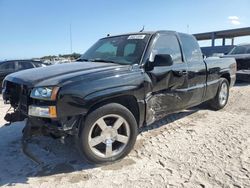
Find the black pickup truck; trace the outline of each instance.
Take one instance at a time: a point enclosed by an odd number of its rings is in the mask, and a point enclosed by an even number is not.
[[[57,65],[14,73],[6,77],[3,84],[3,99],[15,109],[13,114],[7,114],[6,119],[13,122],[27,118],[30,127],[40,127],[55,135],[76,135],[79,140],[79,147],[90,162],[97,163],[111,162],[122,158],[128,154],[135,143],[139,127],[150,124],[171,113],[195,106],[207,101],[213,109],[218,110],[224,107],[228,100],[229,88],[235,84],[236,63],[234,58],[212,58],[204,60],[199,46],[195,38],[191,35],[169,31],[159,31],[155,32],[144,32],[110,36],[101,39],[96,43],[74,63]]]

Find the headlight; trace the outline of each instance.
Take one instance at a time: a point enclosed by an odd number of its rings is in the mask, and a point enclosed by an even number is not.
[[[56,100],[57,94],[59,90],[59,87],[37,87],[39,88],[34,88],[31,93],[30,97],[36,99],[44,100],[48,100],[52,101]]]
[[[57,117],[57,113],[56,108],[55,106],[36,106],[30,105],[29,108],[28,114],[31,116],[41,117],[48,118],[55,118]]]

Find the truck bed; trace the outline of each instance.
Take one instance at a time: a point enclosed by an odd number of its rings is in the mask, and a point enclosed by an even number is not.
[[[232,81],[233,80],[230,84],[231,88],[234,84],[236,79],[236,60],[233,58],[224,58],[214,57],[210,57],[205,60],[205,61],[207,65],[207,71],[208,75],[207,82],[213,81],[214,79],[213,75],[214,75],[215,72],[229,72],[231,76]]]
[[[237,71],[237,75],[236,73],[237,77],[237,81],[248,82],[250,82],[250,70],[241,70]]]

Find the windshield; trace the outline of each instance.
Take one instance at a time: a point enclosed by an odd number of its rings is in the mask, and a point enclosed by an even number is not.
[[[238,46],[234,47],[230,53],[228,54],[250,54],[250,45],[245,45],[243,46]]]
[[[145,48],[149,39],[150,35],[144,34],[140,34],[136,35],[126,35],[114,37],[105,38],[100,40],[91,47],[86,53],[81,56],[79,60],[82,61],[104,62],[108,62],[120,64],[139,64]]]

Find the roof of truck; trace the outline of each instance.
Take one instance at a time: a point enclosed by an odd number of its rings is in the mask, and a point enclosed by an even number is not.
[[[121,36],[132,35],[152,35],[158,33],[177,33],[176,31],[166,30],[159,30],[157,31],[151,31],[135,32],[127,33],[115,35],[108,35],[105,37],[102,38],[109,38]]]

